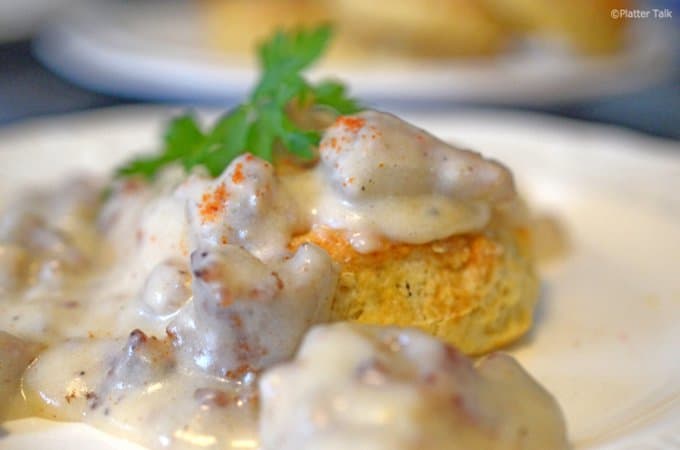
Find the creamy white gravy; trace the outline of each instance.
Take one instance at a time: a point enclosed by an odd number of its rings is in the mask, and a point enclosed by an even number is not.
[[[381,240],[420,244],[457,234],[481,229],[488,223],[493,206],[516,198],[511,174],[505,167],[476,153],[456,148],[390,114],[373,111],[368,111],[351,117],[340,117],[325,133],[320,145],[320,162],[315,169],[299,176],[284,179],[291,193],[298,195],[298,202],[306,207],[312,223],[346,231],[350,242],[359,252],[370,252],[379,249]]]
[[[287,248],[292,236],[318,226],[342,229],[359,252],[377,249],[384,240],[419,243],[485,227],[492,210],[515,199],[511,176],[505,168],[472,152],[456,149],[393,116],[375,111],[339,119],[325,134],[320,148],[321,160],[313,170],[278,177],[270,164],[248,154],[235,159],[216,180],[197,172],[186,177],[177,167],[168,169],[152,183],[136,180],[119,181],[105,200],[100,194],[103,186],[90,180],[75,180],[51,191],[29,193],[14,202],[0,218],[0,400],[0,418],[33,414],[61,420],[81,420],[154,448],[254,448],[258,447],[258,380],[262,372],[292,358],[309,327],[327,320],[337,278],[337,268],[325,251],[309,243],[292,252]],[[343,358],[353,358],[342,341],[327,350]],[[412,405],[418,402],[407,379],[405,386]],[[341,385],[345,372],[327,375]],[[480,390],[495,396],[494,390],[482,384]],[[276,400],[276,408],[296,408]],[[307,338],[307,347],[319,335],[318,331]],[[383,401],[370,395],[361,401]],[[299,439],[292,428],[291,440]]]
[[[472,361],[454,349],[417,330],[343,323],[316,326],[307,334],[294,360],[267,371],[260,381],[261,404],[260,433],[263,450],[335,450],[355,448],[358,442],[366,450],[442,450],[485,449],[559,450],[568,448],[563,418],[554,399],[529,376],[510,356],[494,353],[473,366]]]

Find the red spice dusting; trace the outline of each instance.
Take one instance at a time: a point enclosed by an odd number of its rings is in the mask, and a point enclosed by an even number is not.
[[[369,129],[373,134],[373,135],[378,136],[382,136],[382,132],[377,128],[374,126],[370,126]]]
[[[355,178],[353,177],[349,177],[347,181],[347,183],[352,184],[354,182]]]
[[[246,161],[248,161],[249,162],[254,160],[255,159],[253,155],[251,154],[246,154],[245,157]]]
[[[340,150],[340,146],[339,148],[338,142],[336,137],[332,137],[330,140],[330,144],[331,148],[335,150],[335,151],[337,154]]]
[[[356,133],[365,125],[365,120],[361,118],[355,117],[344,116],[340,116],[336,121],[335,125],[340,125],[344,126],[347,130],[351,132]]]
[[[208,222],[213,222],[217,220],[219,214],[223,211],[225,204],[228,199],[228,195],[224,183],[222,183],[212,192],[207,192],[203,194],[201,202],[199,206],[199,210],[203,223]]]
[[[243,164],[239,162],[239,163],[236,164],[233,175],[232,176],[232,181],[234,184],[238,184],[242,183],[245,178],[244,174],[243,173]]]
[[[226,236],[222,235],[220,241],[222,245],[226,245],[228,244],[228,240]]]

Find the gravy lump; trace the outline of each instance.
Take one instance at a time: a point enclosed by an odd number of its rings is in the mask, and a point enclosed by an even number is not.
[[[505,167],[476,153],[454,147],[390,114],[373,111],[368,111],[355,116],[341,117],[324,133],[319,150],[321,160],[316,169],[297,179],[292,177],[293,191],[302,193],[313,223],[347,231],[349,240],[358,252],[371,252],[379,248],[381,240],[387,240],[420,244],[483,228],[489,220],[493,206],[514,200],[516,195],[511,174]]]
[[[518,432],[527,443],[545,434],[562,441],[555,403],[506,357],[494,356],[475,369],[454,351],[416,332],[355,328],[344,325],[312,329],[295,363],[289,363],[310,327],[327,321],[339,273],[326,251],[309,243],[290,251],[290,238],[318,226],[344,230],[353,245],[362,251],[376,250],[385,239],[417,244],[485,227],[493,210],[516,198],[511,176],[504,167],[477,154],[455,148],[388,114],[371,111],[340,119],[326,131],[320,146],[320,160],[314,168],[278,175],[269,163],[249,154],[238,157],[215,180],[197,170],[187,176],[180,168],[170,167],[152,182],[137,179],[117,180],[107,199],[101,196],[103,183],[78,178],[55,189],[26,193],[0,215],[0,418],[36,415],[59,420],[82,421],[153,448],[258,448],[259,381],[262,376],[262,448],[304,448],[303,425],[318,448],[352,448],[346,439],[365,439],[377,448],[397,436],[432,440],[431,449],[450,438],[449,424],[456,426],[462,442],[487,443],[491,429],[499,441],[516,442]],[[350,410],[334,411],[328,403],[334,391]],[[436,394],[462,399],[466,403],[442,406]],[[393,337],[400,346],[398,351],[380,349]],[[276,439],[283,439],[288,447],[276,447]],[[384,427],[374,423],[386,413]],[[321,415],[305,423],[315,410]]]
[[[295,359],[265,372],[260,382],[262,408],[260,426],[262,450],[334,450],[354,448],[359,441],[362,449],[389,450],[521,449],[525,450],[568,449],[564,422],[556,401],[527,374],[510,356],[494,353],[476,364],[453,348],[417,330],[339,323],[314,327],[307,335]]]
[[[258,258],[266,261],[283,255],[293,234],[301,232],[305,229],[305,221],[297,204],[285,190],[281,188],[279,179],[275,175],[271,164],[247,153],[235,159],[224,172],[202,192],[199,201],[189,203],[189,216],[198,240],[206,244],[217,246],[231,244],[241,246]]]

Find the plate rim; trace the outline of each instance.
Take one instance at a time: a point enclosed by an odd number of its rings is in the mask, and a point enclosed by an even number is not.
[[[446,113],[416,114],[405,114],[406,119],[425,124],[436,124],[432,127],[437,129],[452,121],[465,117],[472,121],[486,118],[493,121],[495,125],[501,122],[510,127],[520,124],[529,125],[539,128],[547,128],[548,133],[571,134],[578,132],[593,136],[601,135],[608,140],[614,137],[621,142],[628,143],[625,147],[618,149],[646,159],[652,158],[660,164],[670,163],[680,169],[680,147],[675,140],[655,137],[616,126],[595,124],[578,120],[562,118],[538,113],[500,110],[474,109]],[[23,135],[39,130],[44,127],[57,127],[78,122],[83,126],[93,123],[103,126],[109,126],[113,116],[114,122],[124,124],[139,120],[147,120],[159,128],[164,119],[185,108],[181,107],[138,105],[124,105],[27,120],[21,123],[0,127],[0,158],[17,149],[6,149],[4,144],[7,139],[21,139]],[[651,423],[660,433],[653,433],[647,428],[640,429],[634,428],[624,435],[614,436],[612,441],[603,441],[599,438],[593,439],[592,444],[587,441],[585,448],[608,448],[612,445],[627,445],[627,441],[649,445],[680,440],[680,435],[664,425],[678,423],[680,416],[665,414],[662,420],[649,419]],[[216,111],[200,109],[200,115],[210,119],[215,116]],[[675,398],[672,412],[680,411],[677,407],[680,403]]]

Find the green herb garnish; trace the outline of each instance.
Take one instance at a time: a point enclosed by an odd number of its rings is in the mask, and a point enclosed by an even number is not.
[[[279,31],[258,48],[258,58],[262,73],[259,81],[248,100],[227,113],[217,121],[211,130],[203,131],[194,116],[187,114],[173,119],[166,128],[162,153],[136,158],[117,170],[117,176],[140,175],[151,179],[165,166],[172,163],[179,163],[188,171],[197,166],[204,166],[213,177],[219,175],[232,160],[239,155],[248,152],[272,162],[274,144],[281,144],[285,150],[301,159],[309,159],[314,157],[314,147],[318,145],[321,137],[319,131],[302,129],[289,118],[286,111],[293,102],[310,106],[324,106],[340,114],[349,114],[362,110],[357,102],[347,96],[345,88],[342,84],[334,81],[323,81],[317,84],[309,83],[301,73],[321,57],[330,42],[332,31],[330,26],[326,25],[314,29],[289,32]]]

